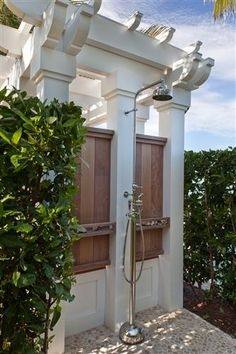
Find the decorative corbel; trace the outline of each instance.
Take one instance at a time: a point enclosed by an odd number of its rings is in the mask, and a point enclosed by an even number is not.
[[[143,14],[141,12],[137,11],[134,13],[126,20],[124,24],[127,28],[127,29],[131,31],[135,31],[139,26],[141,22],[141,20],[143,16]]]
[[[202,59],[202,55],[200,53],[196,52],[197,48],[201,46],[201,42],[193,46],[195,47],[194,51],[184,57],[173,65],[173,70],[171,76],[173,84],[173,87],[180,87],[187,90],[191,91],[196,89],[206,81],[210,75],[211,69],[214,65],[214,60],[210,58]]]
[[[102,4],[102,0],[94,0],[93,6],[94,10],[94,15],[96,15],[100,9]]]
[[[78,9],[71,17],[71,18],[67,24],[64,33],[62,40],[63,44],[63,52],[72,55],[77,55],[80,51],[82,47],[85,43],[88,35],[92,16],[94,15],[94,8],[86,4],[82,4]]]
[[[55,49],[61,37],[65,25],[68,2],[64,0],[53,0],[50,4],[46,9],[43,14],[43,21],[44,19],[43,25],[41,29],[41,45],[48,48]]]
[[[198,42],[195,42],[191,44],[182,50],[188,53],[189,54],[193,54],[199,52],[201,45],[202,47],[202,42],[200,41],[196,41]]]
[[[168,43],[172,38],[175,31],[175,29],[174,28],[162,25],[153,25],[148,28],[141,31],[150,37],[157,39],[159,42],[160,43]]]
[[[177,86],[183,88],[187,88],[188,84],[188,82],[192,79],[196,72],[198,68],[199,64],[201,60],[201,54],[199,53],[193,53],[195,54],[187,55],[183,58],[175,63],[174,62],[172,75],[173,79],[173,86]]]
[[[170,41],[172,38],[175,31],[175,29],[171,27],[162,26],[160,26],[164,28],[162,30],[155,38],[161,43],[166,43],[170,42]]]
[[[208,78],[210,74],[211,70],[211,69],[214,65],[214,60],[211,58],[206,58],[199,63],[198,69],[192,79],[192,85],[194,85],[194,89],[196,89],[204,83]]]

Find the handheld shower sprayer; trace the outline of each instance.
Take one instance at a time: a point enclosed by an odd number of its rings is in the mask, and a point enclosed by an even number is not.
[[[133,118],[134,122],[133,127],[133,178],[132,191],[131,193],[125,192],[124,197],[128,198],[129,207],[128,218],[126,229],[123,253],[123,272],[125,280],[130,284],[129,316],[129,320],[120,326],[119,336],[122,342],[131,345],[141,343],[145,338],[143,329],[135,324],[135,311],[136,289],[136,284],[141,276],[143,268],[145,256],[145,242],[141,219],[142,205],[142,195],[141,189],[143,188],[135,183],[136,161],[136,123],[137,99],[140,93],[148,89],[159,85],[157,89],[155,89],[152,96],[154,100],[161,101],[166,101],[172,99],[169,90],[166,85],[164,79],[161,79],[153,83],[142,88],[136,92],[134,100],[134,105],[133,109],[125,112],[125,116],[132,112],[134,113]],[[137,223],[139,224],[140,228],[142,243],[142,260],[140,270],[137,277],[136,272],[136,231]],[[129,232],[130,230],[130,277],[129,279],[126,273],[125,264],[127,241]]]

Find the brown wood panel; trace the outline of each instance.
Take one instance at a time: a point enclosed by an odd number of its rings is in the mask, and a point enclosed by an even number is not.
[[[76,194],[74,199],[74,203],[72,208],[73,214],[77,216],[78,220],[80,215],[81,201],[80,189],[81,181],[81,159],[79,155],[76,160],[77,166],[77,170],[75,180],[76,190]]]
[[[156,145],[152,145],[151,148],[151,200],[150,217],[162,217],[163,201],[163,148],[160,146]]]
[[[94,237],[94,244],[93,242],[94,248],[94,262],[102,261],[105,260],[109,260],[109,237],[106,235],[102,235],[104,236]]]
[[[163,200],[163,149],[166,142],[165,138],[154,137],[138,134],[136,148],[137,152],[136,182],[143,187],[143,204],[142,217],[143,219],[154,218],[158,218],[162,217],[163,206],[162,208]],[[162,244],[162,229],[150,229],[144,231],[145,243],[145,259],[155,258],[163,253]],[[136,256],[137,260],[142,260],[142,250],[141,235],[139,231],[137,234],[137,249]]]
[[[109,186],[110,182],[110,141],[103,139],[95,139],[95,164],[94,179],[95,183],[94,190],[95,195],[94,196],[94,216],[93,221],[94,223],[98,222],[102,222],[109,221],[110,207],[109,209],[110,203],[110,190]]]
[[[152,198],[151,179],[152,166],[151,163],[151,145],[149,144],[142,144],[141,157],[142,164],[141,175],[141,182],[143,193],[143,205],[142,218],[146,218],[150,217],[151,203]]]
[[[75,199],[75,212],[81,224],[91,224],[98,225],[104,223],[109,222],[110,206],[110,156],[111,140],[113,135],[112,131],[101,129],[90,128],[87,133],[87,138],[80,157],[78,159],[78,172],[76,178],[76,183],[80,189]],[[163,149],[166,142],[165,138],[147,136],[138,134],[137,139],[136,183],[143,186],[143,209],[142,218],[146,219],[162,217],[163,179]],[[89,237],[84,237],[80,241],[76,242],[73,248],[75,263],[74,269],[76,273],[81,273],[103,268],[110,263],[109,254],[109,234],[99,233],[99,227],[97,232],[93,231]],[[155,258],[163,253],[162,246],[162,229],[152,229],[148,227],[144,232],[145,238],[145,259]],[[137,240],[137,260],[142,259],[142,249],[140,233],[138,231]]]
[[[75,198],[75,211],[81,225],[82,224],[96,224],[109,222],[110,206],[110,148],[113,132],[109,130],[89,128],[87,134],[86,142],[82,150],[81,155],[78,159],[78,171],[75,182],[79,186],[78,194]],[[73,247],[74,261],[74,271],[77,273],[85,272],[103,268],[110,263],[109,256],[109,233],[104,235],[85,237],[75,243]]]
[[[81,174],[80,187],[81,201],[79,219],[81,224],[85,224],[92,223],[94,218],[94,199],[95,195],[94,191],[95,179],[95,139],[87,136],[86,143],[83,147],[81,157]]]
[[[136,176],[136,181],[137,185],[141,186],[142,184],[141,180],[142,166],[142,157],[141,159],[142,153],[142,143],[138,143],[137,141],[136,148]]]

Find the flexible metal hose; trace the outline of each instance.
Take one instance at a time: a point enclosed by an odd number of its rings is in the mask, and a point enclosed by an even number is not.
[[[136,282],[140,279],[143,269],[145,254],[145,242],[143,230],[142,225],[141,214],[141,210],[139,213],[139,220],[140,228],[142,243],[142,261],[139,273],[135,281]],[[125,266],[126,252],[126,247],[127,243],[128,233],[130,222],[130,217],[127,222],[126,229],[124,244],[123,251],[123,272],[125,280],[130,284],[132,283],[131,280],[129,280],[126,274]]]

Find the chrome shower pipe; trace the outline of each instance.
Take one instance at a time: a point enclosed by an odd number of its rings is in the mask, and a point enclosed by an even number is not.
[[[142,187],[137,186],[135,178],[136,170],[136,123],[137,101],[138,96],[144,91],[158,85],[163,85],[161,94],[156,96],[155,100],[167,100],[171,98],[171,96],[166,94],[168,90],[164,84],[165,80],[162,78],[138,90],[135,95],[134,100],[134,106],[132,110],[125,112],[125,116],[133,112],[133,178],[132,191],[131,193],[125,192],[123,196],[132,198],[129,201],[129,207],[128,220],[125,238],[123,256],[123,270],[125,279],[130,285],[129,314],[129,321],[124,323],[120,328],[119,337],[126,344],[134,344],[141,343],[145,338],[143,329],[135,325],[135,311],[136,289],[136,283],[139,279],[142,273],[145,252],[144,247],[144,236],[142,228],[141,216],[142,200],[142,193],[138,190]],[[142,253],[143,253],[140,271],[138,277],[136,277],[136,225],[138,218],[140,226],[142,239]],[[130,224],[130,279],[126,276],[125,269],[125,254],[128,234],[129,228]]]
[[[135,180],[136,166],[136,121],[137,103],[137,99],[141,92],[146,91],[146,90],[153,87],[164,83],[165,82],[164,78],[162,78],[158,80],[138,90],[135,95],[134,100],[134,105],[133,109],[129,111],[125,111],[125,115],[127,115],[133,112],[134,114],[133,120],[134,118],[133,127],[133,184],[136,184]]]

